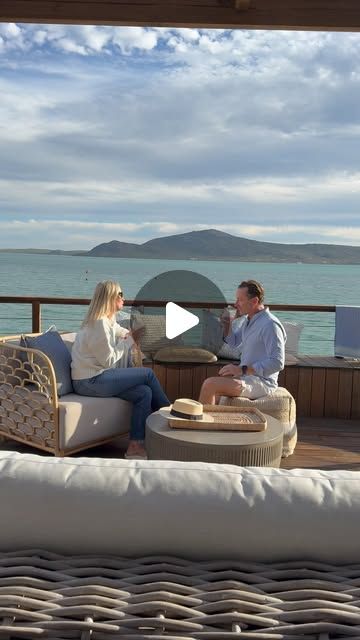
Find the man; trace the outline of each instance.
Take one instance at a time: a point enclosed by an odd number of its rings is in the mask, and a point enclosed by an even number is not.
[[[264,305],[264,289],[261,284],[254,280],[242,281],[237,290],[235,306],[239,315],[247,315],[247,320],[236,331],[232,331],[230,319],[223,321],[225,340],[230,346],[235,347],[242,344],[241,360],[239,365],[229,364],[220,369],[219,376],[206,379],[203,384],[200,392],[199,401],[205,404],[215,404],[218,396],[241,396],[252,399],[271,394],[277,386],[278,374],[284,367],[286,333],[281,323]]]

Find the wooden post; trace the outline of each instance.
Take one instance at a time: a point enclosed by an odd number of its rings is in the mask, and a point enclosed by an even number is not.
[[[33,299],[32,304],[32,332],[35,333],[40,333],[41,331],[41,305],[39,301]]]

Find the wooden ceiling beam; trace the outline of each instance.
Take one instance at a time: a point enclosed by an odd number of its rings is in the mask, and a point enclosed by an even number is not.
[[[360,31],[360,0],[168,0],[0,0],[0,21],[5,22],[96,24],[146,26],[200,27],[215,28],[249,28]]]

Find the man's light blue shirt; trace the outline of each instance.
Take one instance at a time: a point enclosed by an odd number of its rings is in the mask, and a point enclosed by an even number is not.
[[[280,321],[267,308],[255,314],[252,318],[247,320],[225,338],[225,341],[232,347],[236,347],[242,344],[242,349],[240,365],[244,365],[251,366],[262,381],[272,387],[277,387],[278,381],[278,373],[284,368],[285,358],[285,351],[286,333]]]

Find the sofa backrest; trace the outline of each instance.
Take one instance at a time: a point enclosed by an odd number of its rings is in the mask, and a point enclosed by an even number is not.
[[[108,553],[130,557],[157,554],[199,559],[231,559],[261,562],[270,562],[307,559],[340,564],[360,561],[359,531],[360,511],[360,489],[359,474],[348,471],[282,470],[266,468],[244,468],[226,465],[164,461],[129,461],[117,459],[66,458],[60,459],[2,451],[0,455],[0,551],[14,551],[29,548],[42,548],[63,554]]]

